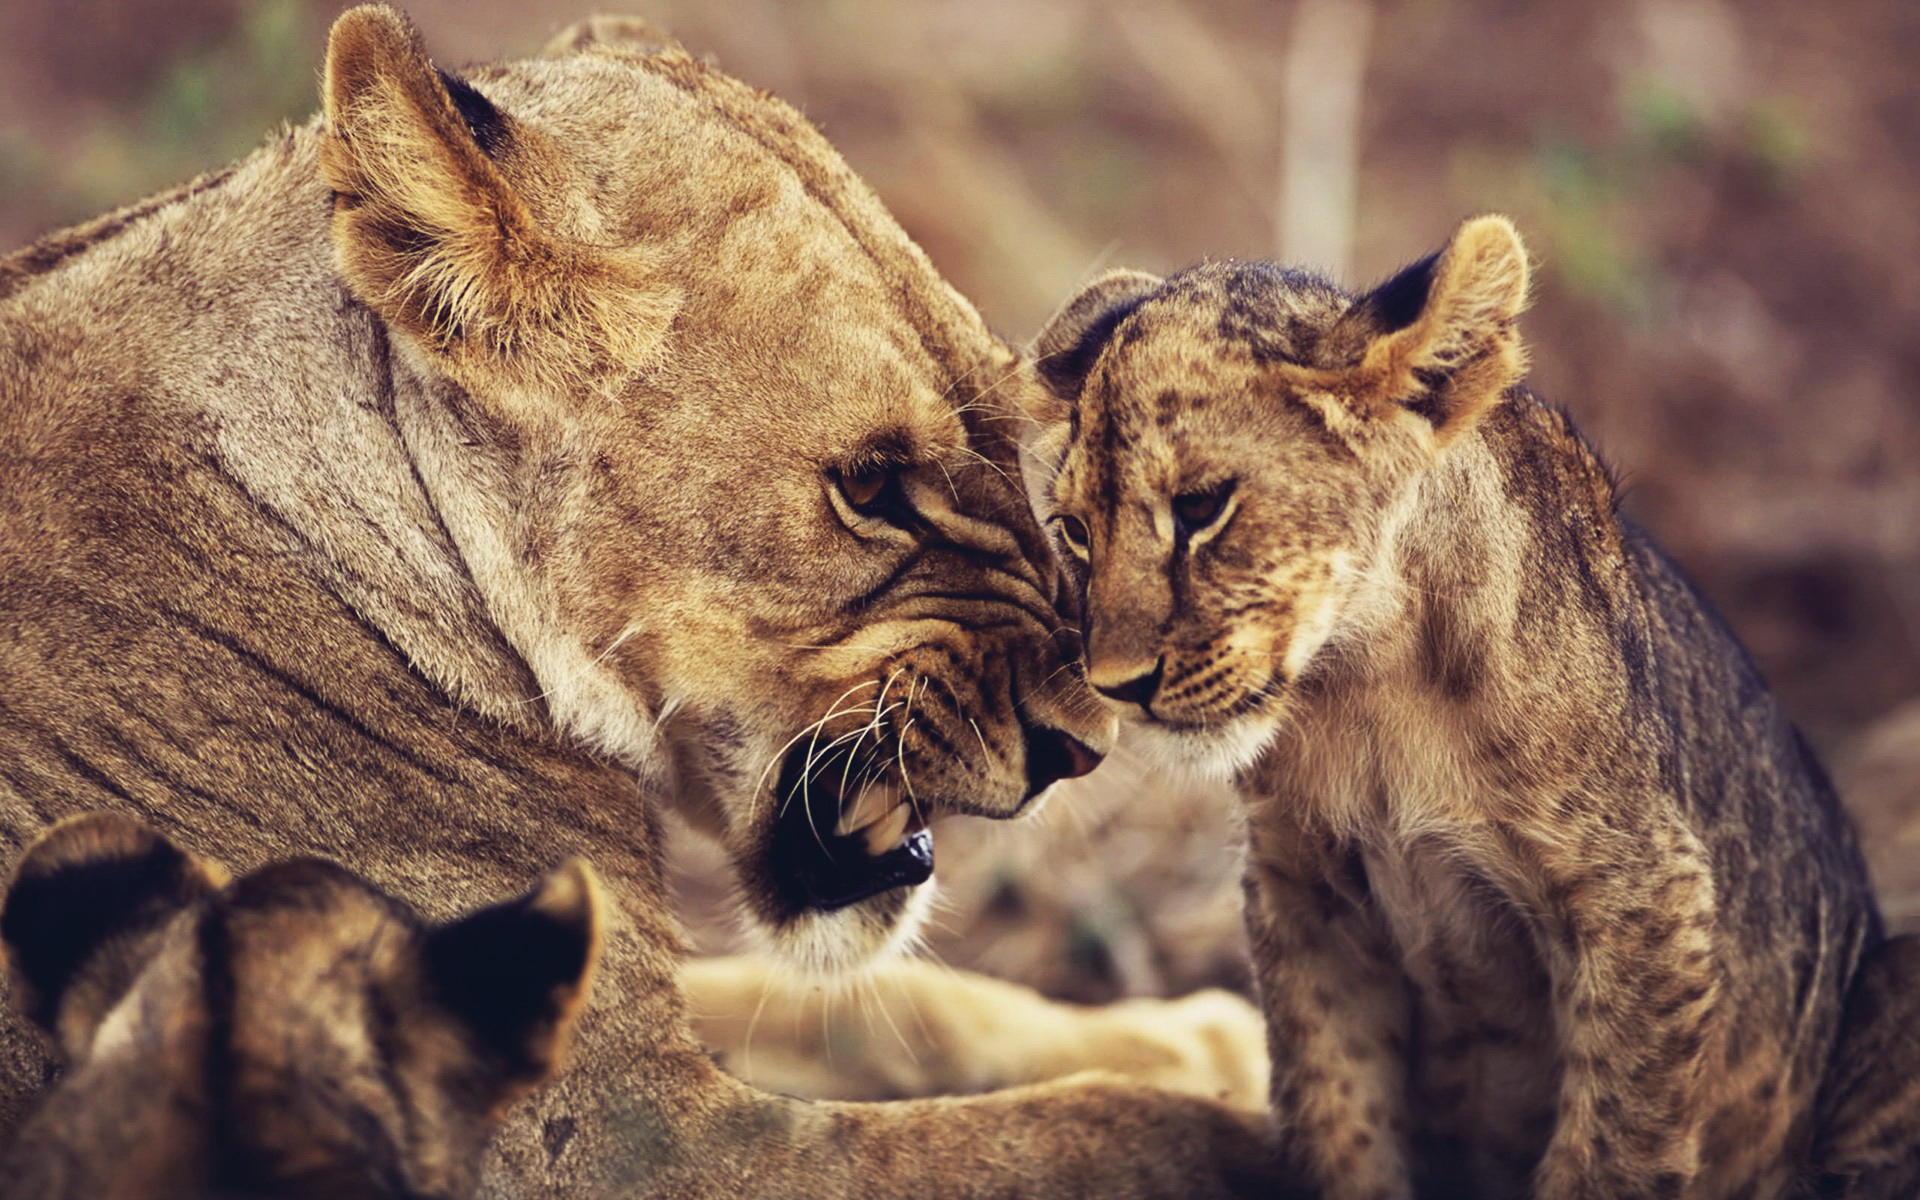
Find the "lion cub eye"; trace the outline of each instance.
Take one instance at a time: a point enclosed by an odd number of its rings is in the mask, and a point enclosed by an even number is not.
[[[1178,532],[1185,537],[1208,528],[1219,519],[1233,490],[1233,483],[1229,481],[1208,490],[1177,494],[1172,501],[1172,511]]]
[[[1090,558],[1090,536],[1086,524],[1079,518],[1071,515],[1063,514],[1055,517],[1055,523],[1062,538],[1074,554],[1084,561]]]

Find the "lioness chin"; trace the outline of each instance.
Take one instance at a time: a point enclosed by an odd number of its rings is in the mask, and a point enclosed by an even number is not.
[[[108,806],[238,869],[305,852],[333,858],[438,917],[522,886],[553,860],[582,853],[603,867],[613,911],[595,1000],[581,1015],[575,1064],[506,1124],[481,1185],[498,1195],[1217,1195],[1268,1170],[1259,1129],[1219,1106],[1114,1083],[1035,1088],[960,1104],[809,1106],[748,1090],[717,1070],[685,1030],[675,978],[679,942],[657,861],[663,803],[729,847],[750,918],[787,952],[830,967],[885,951],[913,929],[932,867],[928,825],[951,813],[1009,817],[1055,780],[1091,769],[1111,737],[1111,720],[1084,694],[1058,577],[1016,483],[1016,452],[998,409],[1035,385],[814,130],[789,109],[625,22],[598,21],[561,37],[548,57],[449,74],[430,63],[414,30],[389,9],[359,8],[339,18],[328,45],[321,115],[226,170],[48,239],[0,263],[0,852],[15,852],[63,814]],[[0,1125],[13,1123],[47,1076],[39,1043],[13,1027],[0,1036]]]

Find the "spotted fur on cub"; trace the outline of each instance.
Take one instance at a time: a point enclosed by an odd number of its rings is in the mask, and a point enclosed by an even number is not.
[[[227,883],[225,871],[122,816],[103,812],[62,822],[37,841],[16,869],[0,910],[0,931],[18,1000],[55,1045],[65,1073],[0,1161],[0,1195],[38,1200],[158,1200],[210,1196],[415,1198],[466,1196],[476,1181],[484,1143],[508,1103],[540,1081],[555,1065],[591,975],[599,940],[597,881],[579,860],[554,871],[528,896],[438,926],[343,868],[318,859],[283,860]]]
[[[1059,398],[1034,440],[1033,493],[1083,591],[1088,678],[1126,718],[1129,743],[1237,779],[1251,823],[1246,910],[1273,1058],[1273,1107],[1298,1168],[1330,1198],[1766,1197],[1899,1179],[1914,1138],[1909,1021],[1914,970],[1882,949],[1846,1026],[1848,992],[1882,935],[1854,837],[1819,766],[1731,634],[1642,531],[1618,514],[1614,481],[1565,416],[1520,385],[1527,256],[1508,221],[1488,217],[1465,223],[1445,249],[1357,297],[1305,272],[1256,263],[1211,262],[1166,279],[1122,271],[1092,283],[1040,337],[1040,366]],[[1838,1047],[1854,1077],[1817,1102]]]

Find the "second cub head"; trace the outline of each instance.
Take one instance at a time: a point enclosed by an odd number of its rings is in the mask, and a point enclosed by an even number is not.
[[[411,908],[333,863],[303,858],[268,865],[228,883],[224,872],[130,819],[99,812],[58,824],[27,850],[0,905],[0,936],[13,990],[27,1016],[54,1040],[66,1073],[0,1161],[0,1178],[27,1181],[20,1193],[51,1198],[239,1194],[289,1197],[462,1195],[473,1187],[483,1145],[503,1109],[553,1070],[589,981],[598,943],[598,889],[589,867],[568,862],[525,896],[441,925],[425,924]]]
[[[1357,296],[1310,274],[1262,263],[1210,262],[1166,278],[1120,270],[1093,281],[1055,316],[1037,341],[1035,359],[1052,400],[1031,443],[1030,487],[1040,515],[1084,589],[1087,669],[1092,686],[1184,760],[1232,770],[1263,747],[1282,717],[1290,691],[1339,628],[1355,584],[1369,568],[1382,529],[1421,473],[1500,402],[1525,369],[1515,320],[1525,305],[1529,269],[1521,239],[1504,217],[1482,217],[1463,224],[1446,247]]]

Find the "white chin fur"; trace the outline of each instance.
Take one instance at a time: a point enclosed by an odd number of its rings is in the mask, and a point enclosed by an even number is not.
[[[754,922],[756,939],[775,954],[807,972],[830,976],[856,970],[904,953],[915,946],[933,903],[937,879],[906,890],[903,898],[896,890],[833,912],[809,912],[777,930],[766,930]]]
[[[1142,721],[1122,722],[1121,743],[1154,764],[1172,771],[1190,773],[1208,780],[1226,781],[1253,764],[1271,741],[1280,726],[1277,718],[1259,715],[1241,717],[1221,726],[1204,729],[1175,729]]]

